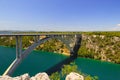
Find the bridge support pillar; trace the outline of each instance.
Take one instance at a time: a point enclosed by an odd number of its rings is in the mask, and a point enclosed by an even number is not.
[[[22,52],[22,36],[16,36],[16,58],[21,58]]]
[[[40,37],[41,36],[34,36],[34,41],[37,42],[39,41]]]
[[[77,35],[76,33],[75,37],[76,41],[75,39],[75,44],[73,48],[73,49],[70,50],[71,57],[77,57],[79,55],[77,54],[79,49],[81,45],[81,41],[82,39],[81,35]]]

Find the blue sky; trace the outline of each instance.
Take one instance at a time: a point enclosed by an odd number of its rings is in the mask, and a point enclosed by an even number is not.
[[[41,31],[109,31],[107,30],[111,31],[115,30],[120,31],[120,0],[0,0],[0,30],[20,30],[24,31],[28,30]]]

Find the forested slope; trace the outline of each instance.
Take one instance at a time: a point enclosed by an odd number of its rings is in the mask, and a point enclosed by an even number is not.
[[[82,41],[81,48],[79,50],[78,55],[82,57],[92,58],[102,60],[116,63],[120,63],[120,32],[92,32],[90,33],[83,33],[82,36]]]

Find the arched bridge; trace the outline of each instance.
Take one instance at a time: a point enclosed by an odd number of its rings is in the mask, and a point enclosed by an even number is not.
[[[4,73],[3,75],[11,75],[17,67],[23,60],[24,59],[26,58],[29,53],[33,51],[36,47],[47,41],[51,39],[56,38],[64,43],[70,51],[70,57],[77,57],[77,53],[81,43],[81,34],[34,34],[36,33],[32,34],[30,34],[26,33],[28,34],[21,33],[17,34],[16,33],[12,34],[0,34],[0,36],[15,36],[16,40],[16,58],[12,63],[7,69]],[[26,49],[27,50],[22,51],[22,37],[25,36],[34,36],[34,43]],[[40,36],[44,36],[45,37],[41,39]]]

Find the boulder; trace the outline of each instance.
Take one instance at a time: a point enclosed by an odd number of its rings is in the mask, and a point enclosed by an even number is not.
[[[20,76],[15,77],[11,77],[7,75],[3,76],[0,76],[0,80],[50,80],[49,75],[48,77],[47,73],[43,72],[44,73],[39,73],[34,76],[30,78],[29,74],[25,74]]]
[[[0,80],[12,80],[12,78],[6,75],[2,76],[0,76]]]
[[[66,76],[65,80],[84,80],[84,77],[81,75],[77,73],[73,72],[72,72]]]
[[[36,74],[33,78],[32,76],[30,80],[50,80],[49,75],[48,77],[47,73],[43,72],[44,73],[40,73]]]
[[[0,76],[0,80],[30,80],[30,76],[27,74],[22,75],[17,77],[11,77],[7,75],[3,76]]]

